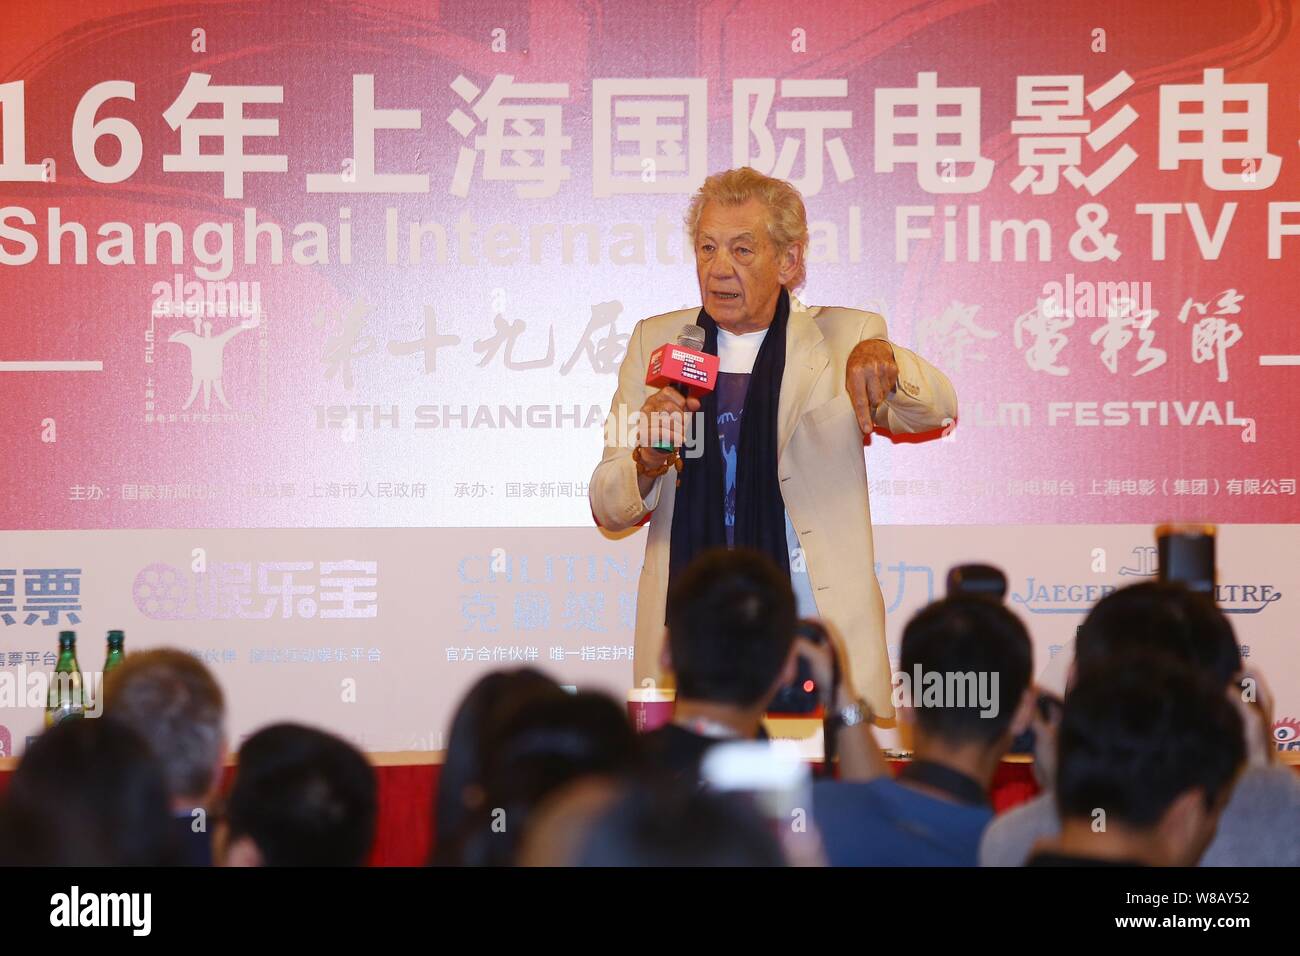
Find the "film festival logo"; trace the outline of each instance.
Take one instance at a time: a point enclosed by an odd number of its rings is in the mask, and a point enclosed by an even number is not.
[[[252,423],[268,405],[268,325],[259,282],[185,282],[178,273],[172,283],[158,282],[152,288],[153,302],[144,338],[145,385],[144,390],[144,422],[151,425]],[[250,350],[230,343],[251,337],[254,341],[253,353],[257,375],[256,397],[252,400],[228,391],[227,358],[247,362]],[[179,367],[181,350],[188,359],[189,388],[171,387],[172,369]],[[160,360],[157,350],[159,342],[172,347],[164,350],[165,359]],[[157,367],[165,363],[168,373],[160,374]]]

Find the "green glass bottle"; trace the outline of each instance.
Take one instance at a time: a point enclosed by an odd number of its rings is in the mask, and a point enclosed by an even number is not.
[[[75,646],[75,631],[61,631],[59,635],[59,654],[48,693],[45,720],[46,728],[51,727],[67,719],[84,717],[84,701],[82,687],[82,677],[76,657]]]
[[[107,636],[107,652],[103,672],[103,679],[107,680],[109,674],[123,662],[125,656],[124,651],[124,632],[120,630],[109,630]]]

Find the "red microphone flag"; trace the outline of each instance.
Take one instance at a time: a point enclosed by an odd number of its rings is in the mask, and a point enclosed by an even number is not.
[[[693,391],[704,392],[712,391],[716,384],[719,361],[718,356],[712,355],[671,342],[661,346],[652,353],[649,360],[646,381],[648,385],[659,388],[671,385],[683,385]]]

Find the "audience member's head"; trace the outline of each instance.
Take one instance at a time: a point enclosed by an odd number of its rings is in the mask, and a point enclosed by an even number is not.
[[[651,783],[639,780],[626,786],[621,796],[600,810],[591,821],[571,860],[565,862],[578,866],[601,867],[750,867],[785,866],[779,841],[759,815],[741,797],[709,791],[680,781]]]
[[[1228,619],[1209,596],[1191,590],[1178,582],[1144,582],[1114,591],[1098,602],[1087,615],[1076,636],[1074,666],[1075,679],[1092,667],[1106,664],[1120,654],[1135,651],[1164,654],[1181,661],[1204,673],[1224,688],[1241,670],[1240,652]]]
[[[526,668],[517,670],[491,672],[478,680],[463,697],[452,721],[444,761],[439,774],[435,813],[435,826],[438,834],[454,834],[459,830],[468,814],[481,808],[484,794],[482,777],[486,756],[486,742],[497,735],[501,726],[523,706],[537,699],[558,698],[566,693],[553,680],[537,670]]]
[[[560,789],[540,803],[530,818],[528,828],[521,841],[516,858],[517,865],[529,867],[563,867],[572,865],[594,822],[623,795],[625,786],[623,779],[589,774]]]
[[[174,813],[183,813],[204,806],[215,796],[226,751],[224,695],[211,672],[193,655],[174,649],[158,649],[134,653],[110,674],[105,686],[106,712],[131,727],[146,740],[161,761]]]
[[[976,750],[995,760],[1000,759],[1016,736],[1029,725],[1034,701],[1032,686],[1032,649],[1028,633],[1019,618],[1001,603],[988,597],[957,595],[934,602],[913,616],[904,629],[896,691],[905,686],[903,717],[911,722],[918,756],[929,757],[938,751]]]
[[[779,841],[748,805],[684,781],[636,777],[640,746],[621,705],[600,693],[567,694],[544,673],[525,669],[487,674],[463,697],[452,722],[435,811],[439,862],[475,865],[760,866],[785,864]],[[1213,601],[1178,584],[1146,583],[1114,591],[1095,606],[1079,630],[1071,682],[1056,738],[1054,780],[1063,854],[1172,865],[1193,865],[1209,842],[1245,757],[1242,713],[1226,691],[1241,677],[1242,661],[1230,624]],[[225,754],[225,702],[212,673],[193,656],[176,649],[134,653],[107,680],[105,716],[64,722],[37,738],[22,759],[0,806],[0,865],[165,865],[186,859],[176,820],[214,799]],[[932,603],[906,623],[895,682],[907,684],[902,717],[911,724],[917,757],[985,779],[1033,715],[1032,648],[1024,624],[1005,605],[984,596],[957,595]],[[375,774],[364,755],[340,738],[287,722],[265,728],[245,741],[219,830],[219,857],[227,865],[352,866],[364,864],[373,840],[377,810]],[[705,551],[675,579],[668,601],[663,665],[674,674],[678,701],[740,721],[760,713],[792,672],[796,619],[791,583],[766,556],[752,550]]]
[[[107,718],[66,720],[40,735],[26,751],[12,777],[0,813],[0,865],[116,866],[167,865],[177,862],[168,796],[161,766],[146,742],[130,728]]]
[[[1063,847],[1077,855],[1118,858],[1153,865],[1194,865],[1210,841],[1245,755],[1241,719],[1223,692],[1222,684],[1168,655],[1131,652],[1081,670],[1067,697],[1058,738],[1056,801],[1063,824]]]
[[[1072,672],[1075,676],[1122,653],[1134,652],[1162,654],[1183,662],[1225,689],[1242,716],[1249,763],[1254,766],[1268,765],[1274,756],[1267,742],[1271,708],[1268,693],[1259,674],[1244,674],[1242,657],[1229,619],[1210,597],[1176,582],[1145,582],[1114,591],[1096,604],[1078,631]]]
[[[376,784],[374,772],[365,757],[347,742],[316,729],[288,723],[270,726],[249,737],[240,748],[237,773],[228,799],[219,854],[225,866],[358,866],[364,863],[373,841],[376,817]]]
[[[637,741],[623,708],[606,696],[591,692],[535,700],[519,709],[487,743],[487,758],[483,778],[485,795],[482,808],[466,822],[461,834],[451,836],[453,845],[441,860],[472,865],[506,865],[514,863],[516,851],[532,813],[544,800],[572,782],[589,775],[617,776],[635,767],[638,755]]]
[[[761,711],[790,674],[796,620],[795,603],[790,582],[764,554],[743,549],[715,549],[699,555],[675,580],[667,601],[667,637],[664,666],[675,675],[677,699],[702,701]]]

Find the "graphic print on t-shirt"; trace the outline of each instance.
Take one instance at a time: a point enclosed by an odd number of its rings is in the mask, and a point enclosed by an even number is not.
[[[724,520],[728,546],[734,546],[734,533],[736,501],[737,454],[744,402],[751,374],[745,373],[719,372],[715,389],[717,397],[717,427],[724,466]]]

